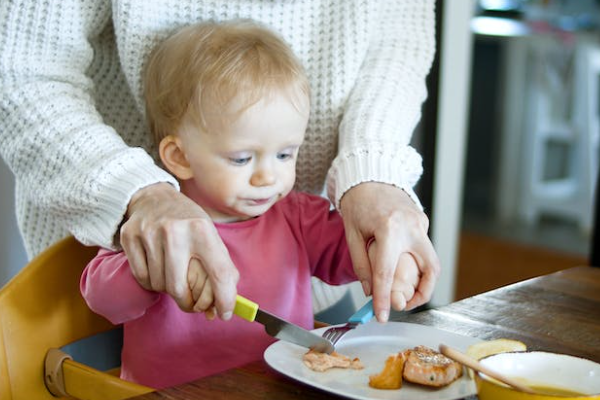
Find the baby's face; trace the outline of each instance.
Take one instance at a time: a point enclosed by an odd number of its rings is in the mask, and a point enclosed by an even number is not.
[[[180,136],[182,140],[184,152],[193,172],[193,178],[182,183],[182,191],[200,205],[215,222],[230,222],[244,220],[261,215],[290,192],[294,185],[296,162],[299,148],[303,141],[309,114],[309,102],[305,95],[301,104],[293,104],[288,93],[275,93],[266,100],[262,100],[250,107],[232,124],[223,128],[221,132],[187,132]]]

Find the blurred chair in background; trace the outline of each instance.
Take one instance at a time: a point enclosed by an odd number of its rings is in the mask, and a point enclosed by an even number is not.
[[[530,74],[527,120],[525,126],[525,140],[522,153],[523,168],[519,211],[523,220],[534,225],[542,214],[567,218],[576,222],[582,232],[589,235],[592,228],[593,191],[597,178],[598,164],[600,77],[600,46],[595,42],[582,40],[576,43],[563,43],[550,38],[538,38],[530,44],[529,51],[533,67]]]

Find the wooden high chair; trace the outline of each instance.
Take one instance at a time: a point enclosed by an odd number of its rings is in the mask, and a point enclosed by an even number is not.
[[[85,400],[117,400],[149,392],[153,389],[122,380],[113,374],[97,370],[74,360],[58,348],[74,342],[116,328],[105,319],[89,310],[79,291],[79,281],[82,270],[97,252],[97,248],[83,246],[70,236],[50,247],[33,260],[0,290],[0,400],[26,400],[53,399],[64,396]]]

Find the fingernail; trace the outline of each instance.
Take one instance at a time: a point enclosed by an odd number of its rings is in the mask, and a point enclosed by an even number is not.
[[[361,281],[362,286],[365,296],[370,296],[370,285],[369,281]]]
[[[226,321],[232,318],[232,312],[227,312],[222,314],[221,318]]]
[[[387,322],[389,317],[389,312],[387,311],[382,311],[378,313],[377,318],[379,322]]]

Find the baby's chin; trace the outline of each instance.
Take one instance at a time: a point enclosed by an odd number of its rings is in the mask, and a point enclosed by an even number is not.
[[[235,213],[221,214],[217,216],[211,216],[212,222],[221,223],[229,223],[240,222],[250,220],[261,216],[271,209],[275,202],[269,206],[261,210],[258,210],[254,212],[244,211],[236,211]]]

